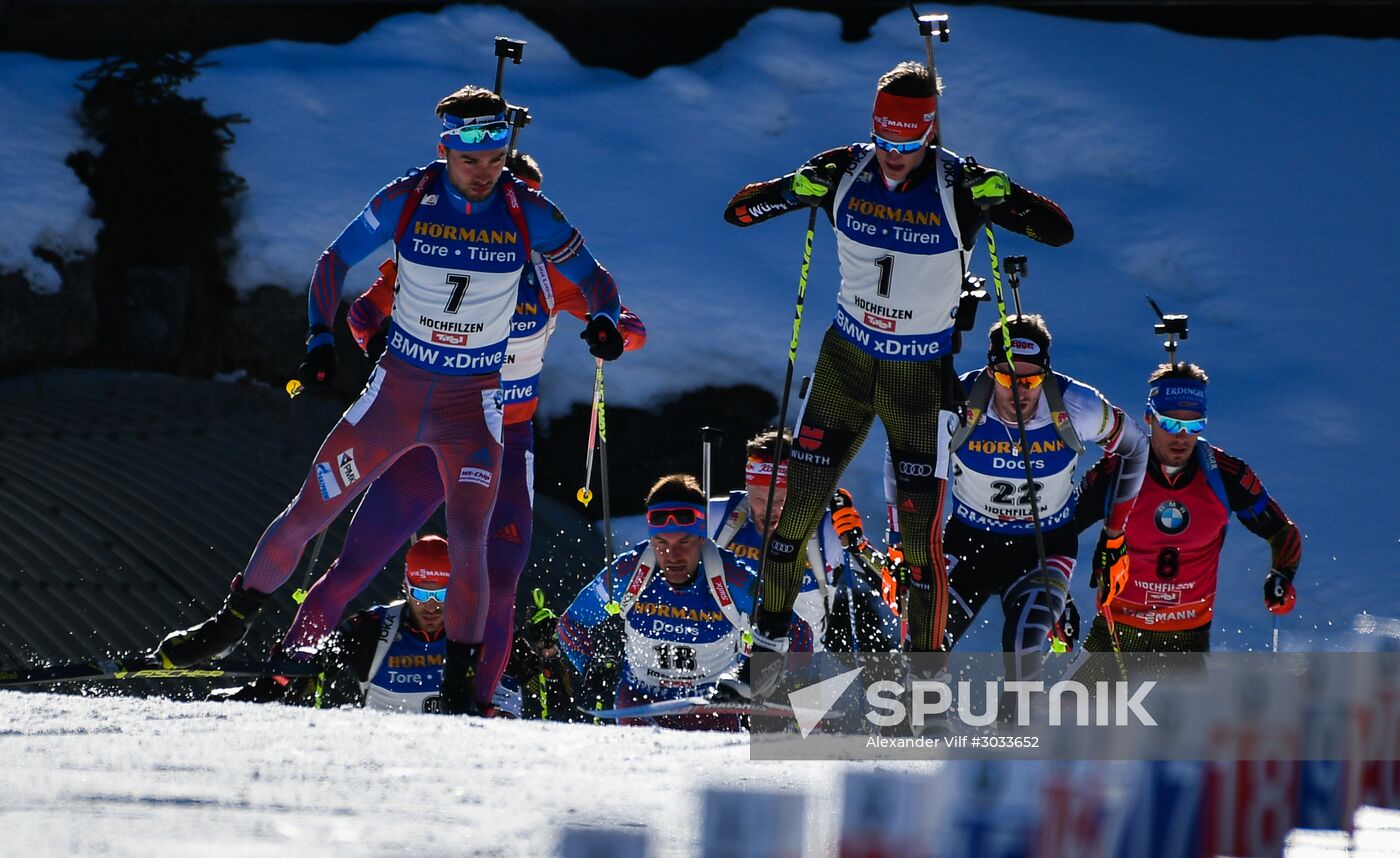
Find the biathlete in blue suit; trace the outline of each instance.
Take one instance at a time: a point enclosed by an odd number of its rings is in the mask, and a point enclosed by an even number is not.
[[[585,678],[580,699],[600,708],[627,708],[657,701],[705,694],[722,673],[731,668],[744,652],[743,636],[753,604],[754,571],[709,539],[703,491],[693,476],[674,475],[660,479],[647,494],[646,505],[650,539],[618,558],[582,590],[558,622],[559,639],[566,655]],[[704,714],[657,718],[657,724],[678,729],[739,730],[738,717]],[[811,628],[794,617],[789,645],[793,651],[811,651]]]
[[[596,357],[613,360],[623,351],[618,329],[619,299],[613,278],[591,256],[577,231],[548,199],[513,177],[502,178],[510,130],[504,100],[488,90],[469,85],[441,100],[436,111],[442,123],[436,161],[382,188],[317,262],[310,289],[308,355],[301,374],[308,383],[329,383],[336,368],[330,328],[348,269],[391,240],[397,257],[398,285],[385,352],[364,390],[321,445],[302,488],[285,511],[270,524],[220,610],[205,623],[167,635],[156,651],[166,665],[190,665],[226,654],[241,641],[267,597],[289,578],[308,542],[403,454],[423,446],[433,451],[446,502],[446,517],[453,571],[446,606],[447,645],[441,694],[444,712],[476,713],[475,674],[490,595],[486,569],[487,522],[497,494],[502,453],[502,403],[500,376],[522,271],[535,250],[580,288],[591,313],[585,338]]]
[[[501,378],[504,403],[504,451],[496,502],[490,520],[487,556],[490,596],[475,686],[478,707],[487,712],[512,653],[516,588],[529,554],[532,534],[534,486],[534,447],[533,416],[538,403],[540,377],[546,350],[559,314],[566,313],[585,319],[589,309],[583,295],[556,267],[534,254],[521,279]],[[418,448],[407,453],[367,491],[351,522],[341,553],[307,594],[282,642],[282,650],[295,659],[318,648],[320,639],[333,629],[349,603],[369,586],[386,562],[443,504],[443,487],[431,449]],[[384,327],[391,317],[397,273],[392,259],[380,265],[384,275],[352,303],[346,319],[357,342],[375,359],[384,348]],[[647,334],[641,320],[622,306],[620,326],[625,351],[642,347]],[[541,175],[537,162],[518,151],[507,160],[510,173],[538,190]]]

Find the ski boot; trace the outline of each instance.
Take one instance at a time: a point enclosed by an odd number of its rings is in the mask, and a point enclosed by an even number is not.
[[[720,676],[709,698],[716,702],[763,701],[776,690],[785,666],[789,630],[786,622],[771,617],[759,608],[752,630],[752,652],[748,658],[741,658],[738,664]],[[764,658],[758,669],[753,666],[753,657],[762,654],[776,654],[778,658]]]
[[[476,699],[475,686],[475,675],[482,644],[468,644],[449,640],[446,645],[446,651],[443,662],[443,676],[440,689],[441,713],[448,714],[481,715],[481,708]]]
[[[210,619],[184,630],[172,632],[161,641],[154,654],[155,659],[166,668],[188,667],[225,656],[235,648],[247,634],[256,615],[268,599],[270,595],[235,586],[221,608]]]

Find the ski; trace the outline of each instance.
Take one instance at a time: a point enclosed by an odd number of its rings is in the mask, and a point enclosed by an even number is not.
[[[722,702],[713,701],[705,697],[697,696],[659,702],[625,709],[590,710],[580,707],[580,711],[595,717],[613,720],[625,718],[634,719],[697,714],[730,715],[746,715],[756,717],[794,718],[792,707],[782,704],[744,701]]]
[[[270,676],[314,676],[320,671],[314,664],[284,660],[261,661],[220,660],[182,668],[165,667],[147,654],[104,657],[88,660],[56,663],[44,666],[0,671],[0,688],[5,688],[70,682],[112,680],[211,679]]]

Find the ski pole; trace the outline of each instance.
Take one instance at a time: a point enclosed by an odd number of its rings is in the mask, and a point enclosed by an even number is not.
[[[1280,616],[1274,613],[1272,621],[1272,652],[1276,655],[1279,651],[1279,638]]]
[[[772,522],[773,501],[776,490],[779,467],[786,453],[784,433],[798,348],[800,331],[814,239],[814,234],[818,208],[814,206],[810,211],[806,231],[795,306],[795,311],[786,372],[780,407],[780,419],[765,514],[768,528],[763,537],[754,592],[756,593],[754,612],[756,616],[761,599],[763,581],[767,555],[772,536],[776,530],[776,523]]]
[[[1051,608],[1051,584],[1039,506],[1038,488],[1034,475],[1025,417],[1022,411],[1020,375],[1017,371],[1010,334],[1002,278],[1002,268],[997,252],[995,234],[992,223],[990,205],[981,205],[981,221],[987,241],[996,302],[1002,333],[1002,349],[1012,376],[1011,387],[1023,467],[1026,475],[1027,496],[1030,504],[1037,559],[1041,574],[1041,586],[1047,601],[1047,609]],[[1022,256],[1007,258],[1007,270],[1018,319],[1022,316],[1019,298],[1019,279],[1027,273],[1026,258]],[[1048,383],[1056,383],[1052,377]]]
[[[707,426],[701,428],[702,452],[702,477],[704,494],[708,505],[713,495],[712,486],[712,447],[723,443],[723,430]]]
[[[323,544],[331,526],[335,521],[331,521],[319,534],[314,544],[310,559],[306,568],[303,579],[302,586],[293,592],[292,599],[299,605],[304,601],[312,584],[315,570]]]
[[[594,387],[587,442],[585,481],[576,494],[577,500],[586,508],[593,498],[593,494],[591,490],[592,475],[597,433],[603,393],[603,373],[601,360],[599,359],[595,373]]]
[[[598,397],[597,423],[600,473],[600,491],[602,507],[606,562],[611,564],[614,557],[611,523],[609,493],[609,474],[607,461],[607,446],[603,375],[603,359],[597,358],[596,381]]]

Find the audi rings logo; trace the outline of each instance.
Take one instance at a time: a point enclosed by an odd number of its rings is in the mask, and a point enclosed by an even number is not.
[[[933,465],[920,463],[906,462],[899,462],[899,473],[904,476],[915,477],[921,477],[932,476],[934,469]]]
[[[795,553],[796,545],[786,540],[774,539],[770,545],[770,550],[776,554],[789,556]]]

